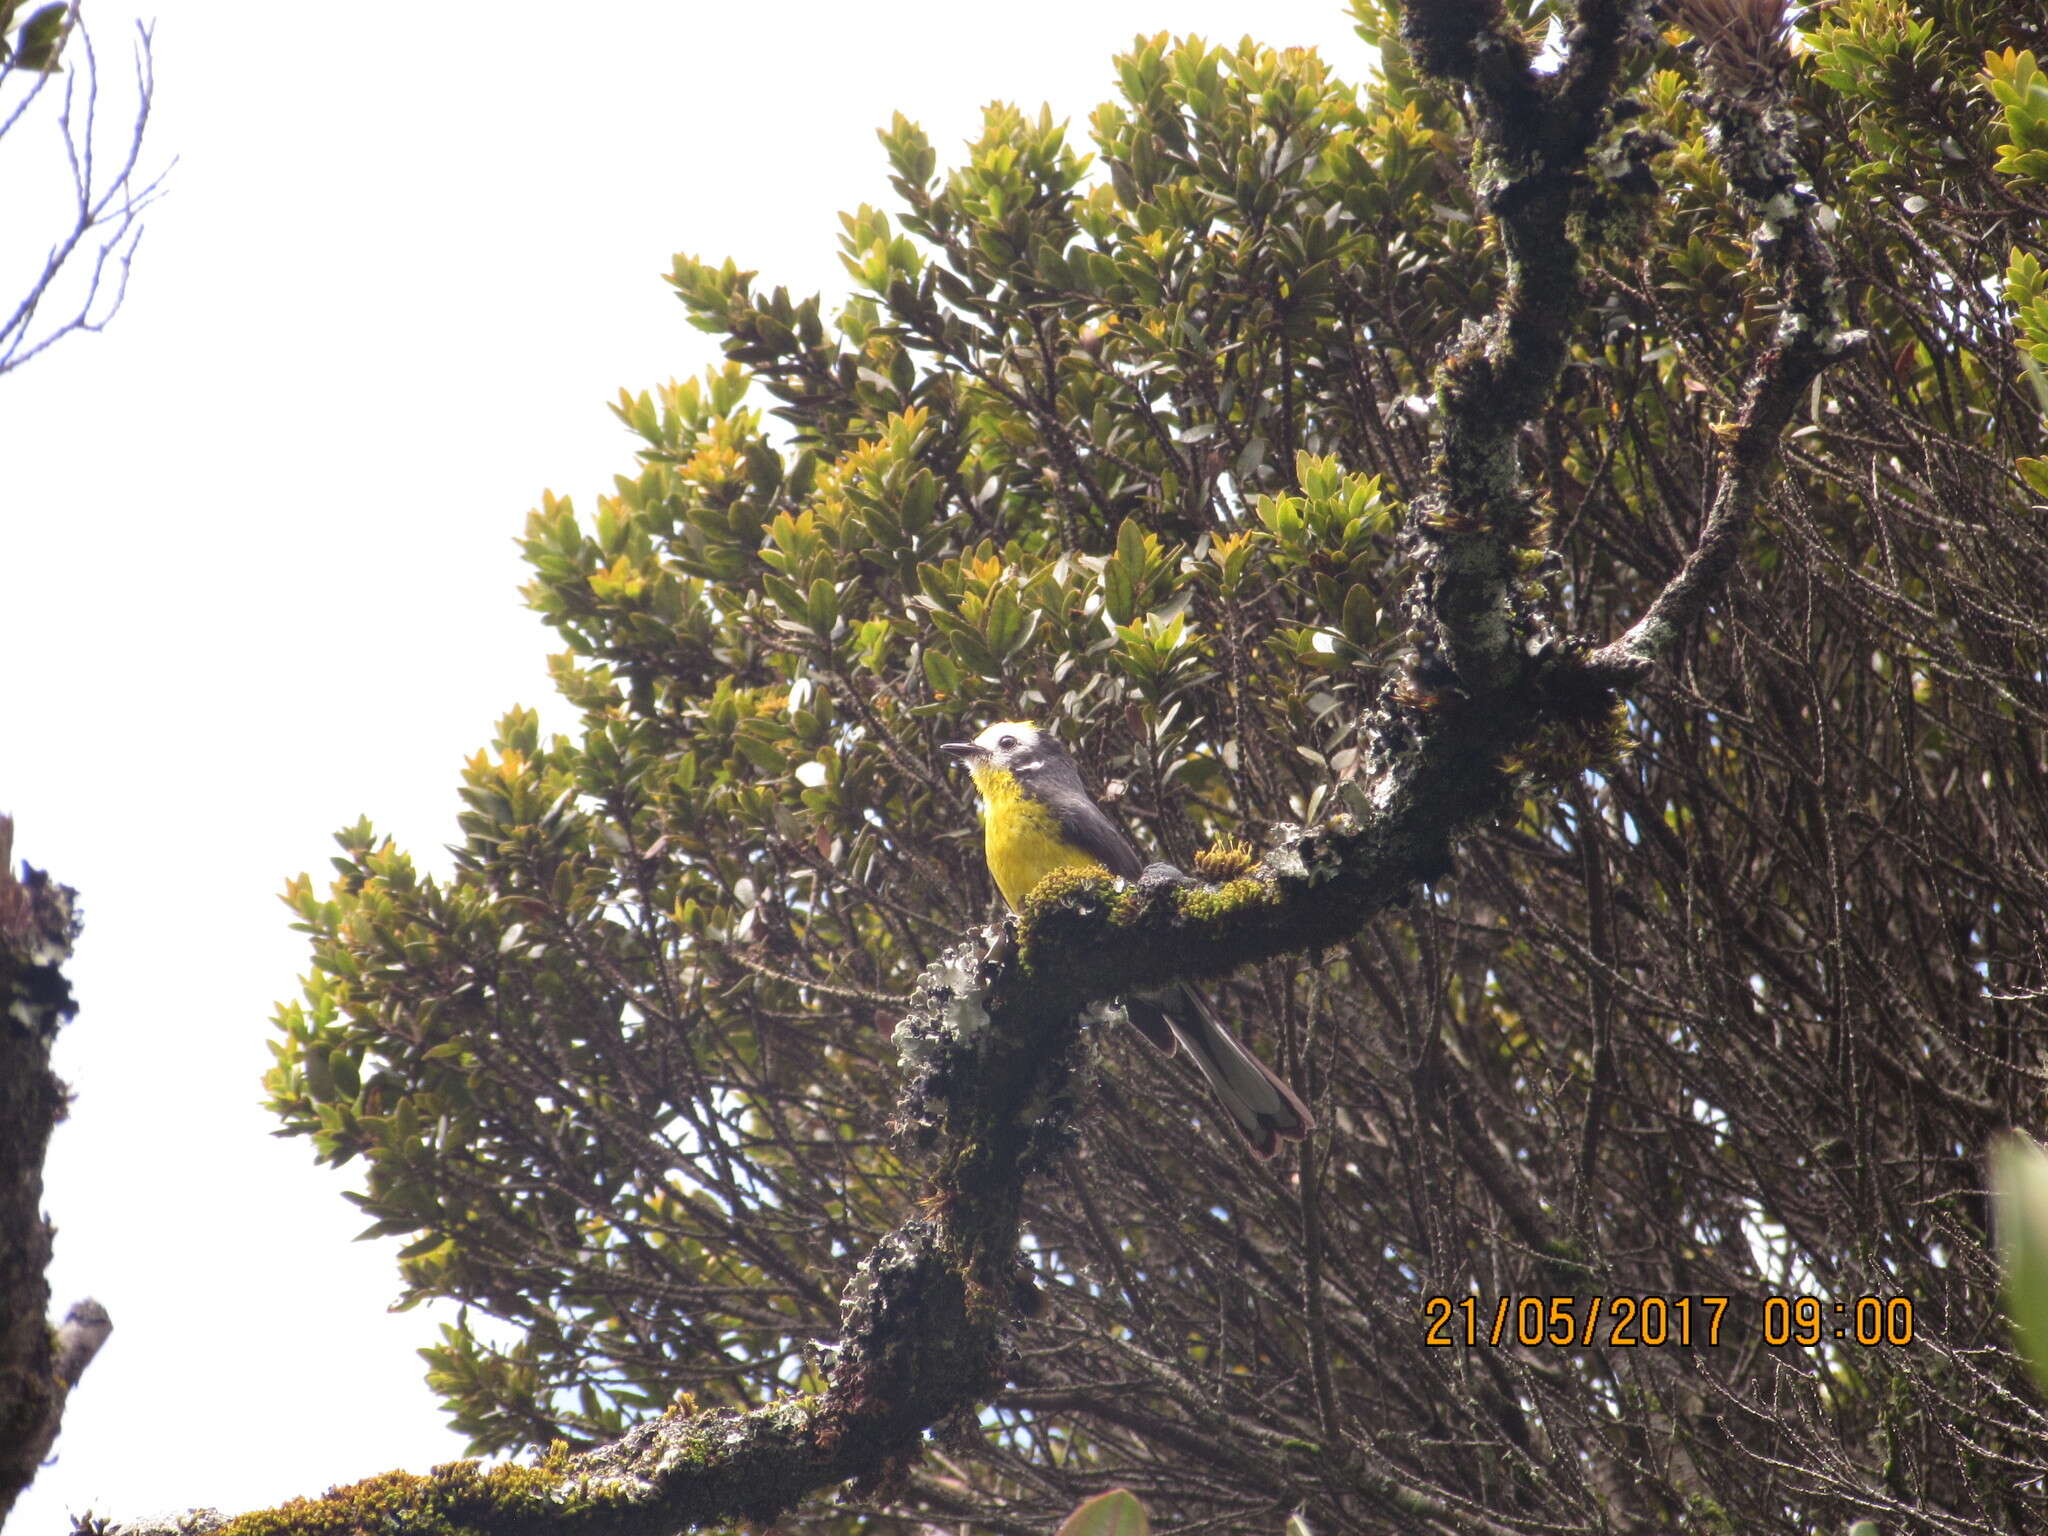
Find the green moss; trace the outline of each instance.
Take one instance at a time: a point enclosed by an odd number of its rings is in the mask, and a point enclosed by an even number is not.
[[[1031,931],[1037,919],[1055,907],[1085,911],[1099,901],[1115,926],[1131,926],[1148,910],[1150,893],[1131,884],[1114,887],[1107,876],[1063,869],[1049,875],[1032,891],[1022,915],[1023,945],[1028,950]],[[1192,884],[1176,887],[1177,911],[1186,921],[1211,922],[1270,899],[1266,886],[1254,878],[1241,876],[1219,885]]]
[[[1218,922],[1250,907],[1266,904],[1271,895],[1263,883],[1248,877],[1241,877],[1216,886],[1196,886],[1181,888],[1178,897],[1179,909],[1188,921],[1200,923]]]
[[[1733,1527],[1727,1512],[1718,1502],[1701,1495],[1690,1495],[1686,1500],[1686,1509],[1689,1517],[1688,1528],[1704,1532],[1730,1532]]]
[[[1126,925],[1136,910],[1132,903],[1139,894],[1134,886],[1118,893],[1114,879],[1106,874],[1074,869],[1058,869],[1045,876],[1030,893],[1019,916],[1018,954],[1025,969],[1034,967],[1033,938],[1038,922],[1054,909],[1070,908],[1081,913],[1106,906],[1115,922]]]
[[[403,1532],[407,1536],[475,1536],[503,1523],[506,1516],[574,1513],[616,1502],[582,1487],[569,1475],[566,1447],[558,1447],[537,1466],[505,1465],[486,1468],[472,1461],[444,1464],[425,1476],[396,1471],[333,1489],[317,1499],[294,1499],[274,1509],[241,1515],[224,1526],[217,1536],[368,1536],[372,1533]]]
[[[1194,872],[1202,879],[1214,882],[1251,874],[1258,866],[1258,856],[1252,845],[1239,839],[1219,838],[1194,856],[1193,863]]]
[[[1022,915],[1027,927],[1033,916],[1052,905],[1064,904],[1067,898],[1080,892],[1090,896],[1109,895],[1114,885],[1112,877],[1102,873],[1076,869],[1057,869],[1046,875],[1027,897]]]

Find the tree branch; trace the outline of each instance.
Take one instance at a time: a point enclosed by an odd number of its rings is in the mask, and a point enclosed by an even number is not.
[[[1532,70],[1528,42],[1496,0],[1460,0],[1407,7],[1401,32],[1422,71],[1463,90],[1476,141],[1470,171],[1481,205],[1497,219],[1505,258],[1504,286],[1491,317],[1471,326],[1435,373],[1435,488],[1411,507],[1411,539],[1434,546],[1434,558],[1422,560],[1410,601],[1414,680],[1427,691],[1450,684],[1478,699],[1525,687],[1549,637],[1517,596],[1522,551],[1535,543],[1540,520],[1519,468],[1517,439],[1552,396],[1582,306],[1579,248],[1569,229],[1594,184],[1586,172],[1589,154],[1611,119],[1621,45],[1642,11],[1640,0],[1582,0],[1560,71],[1545,77]],[[1615,186],[1653,186],[1645,165]]]
[[[51,1255],[52,1228],[42,1215],[42,1167],[51,1131],[65,1113],[65,1090],[49,1067],[50,1049],[59,1028],[76,1012],[62,968],[78,932],[73,892],[25,865],[19,881],[12,872],[12,821],[0,815],[0,1524],[36,1474],[59,1431],[65,1399],[112,1327],[104,1310],[89,1300],[76,1305],[60,1331],[48,1323],[49,1290],[45,1272]]]
[[[141,155],[153,103],[154,83],[151,29],[138,23],[135,60],[137,108],[125,151],[109,177],[96,165],[100,88],[97,56],[83,22],[74,18],[65,24],[64,44],[75,34],[84,61],[81,70],[61,72],[54,47],[40,63],[0,55],[0,89],[26,73],[35,79],[0,120],[0,140],[23,124],[54,78],[65,73],[56,125],[71,180],[70,217],[12,310],[0,315],[0,376],[23,365],[69,334],[103,331],[124,303],[131,264],[143,230],[142,216],[161,193],[169,167],[145,183],[138,182]],[[35,321],[68,269],[78,273],[82,291],[55,322],[38,329]]]
[[[1785,83],[1792,62],[1784,46],[1781,0],[1685,0],[1680,17],[1699,37],[1707,88],[1698,98],[1711,119],[1713,144],[1734,186],[1761,219],[1755,243],[1759,261],[1777,273],[1781,307],[1775,333],[1748,367],[1734,421],[1716,429],[1723,442],[1718,483],[1694,549],[1640,618],[1621,636],[1587,657],[1588,676],[1613,687],[1638,680],[1695,625],[1728,577],[1777,463],[1779,439],[1805,393],[1825,368],[1863,348],[1868,333],[1846,326],[1843,288],[1821,226],[1824,211],[1812,191],[1802,184],[1796,155],[1797,122]]]
[[[1452,836],[1496,807],[1504,724],[1500,712],[1447,708],[1367,793],[1369,816],[1342,815],[1317,828],[1281,827],[1264,857],[1223,883],[1195,881],[1157,865],[1135,886],[1096,876],[1053,875],[1038,888],[1018,929],[995,928],[992,943],[957,945],[926,970],[895,1036],[910,1078],[898,1115],[905,1132],[936,1157],[925,1213],[888,1234],[861,1266],[842,1298],[843,1337],[825,1389],[749,1412],[667,1413],[607,1446],[522,1467],[455,1463],[424,1476],[396,1473],[258,1514],[100,1527],[111,1536],[286,1536],[321,1519],[437,1520],[499,1536],[650,1536],[734,1516],[767,1523],[810,1492],[852,1479],[885,1491],[919,1450],[923,1432],[985,1403],[1004,1379],[1008,1329],[1036,1296],[1017,1249],[1025,1186],[1069,1146],[1091,1041],[1079,1018],[1091,1002],[1336,942],[1448,864]]]

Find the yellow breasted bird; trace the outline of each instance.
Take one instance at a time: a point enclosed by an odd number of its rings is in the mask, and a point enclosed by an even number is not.
[[[1061,869],[1105,873],[1136,882],[1144,866],[1129,840],[1088,794],[1073,760],[1057,740],[1027,722],[1002,722],[989,726],[972,742],[946,743],[942,748],[969,768],[982,802],[985,854],[991,873],[1008,906],[1017,911],[1044,876]],[[1192,1059],[1233,1124],[1258,1158],[1272,1157],[1281,1140],[1299,1140],[1315,1127],[1311,1115],[1292,1089],[1218,1021],[1206,1003],[1184,984],[1160,994],[1123,1000],[1130,1022],[1156,1046],[1170,1054],[1176,1042]]]

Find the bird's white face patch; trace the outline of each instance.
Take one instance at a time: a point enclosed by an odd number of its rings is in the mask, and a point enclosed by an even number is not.
[[[1040,735],[1038,728],[1026,722],[1008,721],[989,725],[975,738],[976,744],[994,754],[1006,753],[1022,747],[1037,745]]]
[[[988,752],[994,765],[1013,772],[1030,770],[1042,765],[1047,754],[1042,750],[1046,740],[1038,728],[1027,722],[1007,721],[989,725],[975,739],[975,743]]]

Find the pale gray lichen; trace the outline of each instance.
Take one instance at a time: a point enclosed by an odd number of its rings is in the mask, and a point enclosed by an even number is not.
[[[925,1144],[937,1133],[953,1073],[972,1070],[971,1064],[983,1057],[993,1036],[987,998],[1006,966],[997,956],[1007,950],[1007,928],[951,947],[926,967],[892,1036],[907,1081],[900,1107],[900,1125]]]
[[[1632,653],[1648,658],[1664,654],[1675,645],[1678,637],[1676,627],[1664,619],[1646,616],[1627,637]]]
[[[920,978],[911,1009],[898,1024],[891,1036],[906,1070],[913,1075],[930,1066],[940,1051],[972,1043],[989,1026],[990,1016],[985,1004],[989,979],[983,968],[981,947],[971,942],[951,947],[930,964]]]
[[[1119,1002],[1100,1002],[1089,1003],[1083,1012],[1083,1017],[1091,1025],[1113,1027],[1127,1022],[1127,1012]]]
[[[1290,827],[1283,830],[1262,862],[1280,884],[1307,883],[1310,873],[1298,850],[1298,844],[1301,836],[1299,828]]]
[[[990,1016],[982,1001],[986,992],[970,984],[979,972],[970,968],[951,973],[955,979],[952,995],[942,1008],[942,1017],[946,1025],[963,1044],[969,1043],[989,1025]]]

